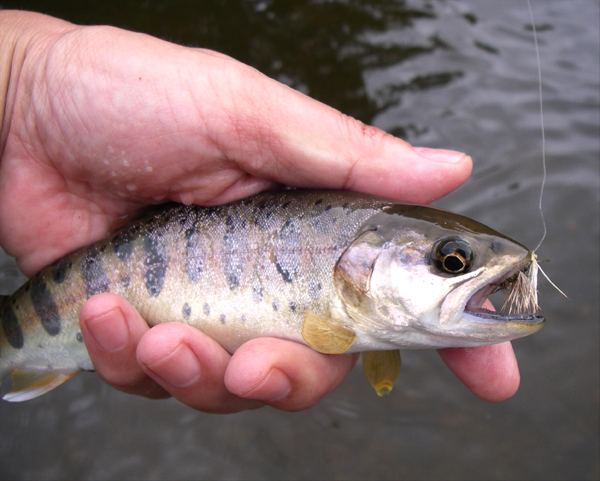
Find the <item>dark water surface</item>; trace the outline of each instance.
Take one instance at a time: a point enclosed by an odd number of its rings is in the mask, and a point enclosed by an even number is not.
[[[540,280],[541,304],[549,323],[539,334],[514,342],[523,377],[520,391],[506,403],[490,404],[476,399],[451,374],[433,351],[405,352],[403,370],[395,392],[384,400],[376,397],[357,368],[336,392],[309,411],[289,415],[269,408],[222,417],[198,413],[174,401],[150,401],[115,392],[92,374],[82,374],[45,396],[23,404],[0,403],[0,479],[551,479],[599,479],[599,216],[600,212],[599,1],[532,1],[540,43],[545,104],[548,171],[544,208],[549,232],[539,252],[545,271],[571,297],[569,302]],[[286,1],[87,1],[17,2],[0,0],[1,6],[42,11],[78,23],[114,25],[149,33],[182,44],[213,48],[230,55],[334,107],[418,145],[462,150],[474,156],[475,168],[469,183],[437,204],[475,218],[533,248],[542,234],[537,205],[541,179],[541,145],[536,62],[526,1]],[[24,280],[10,258],[0,257],[0,289],[9,294]]]

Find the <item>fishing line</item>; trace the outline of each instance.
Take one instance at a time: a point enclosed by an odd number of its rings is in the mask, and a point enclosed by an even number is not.
[[[568,299],[565,293],[552,282],[548,276],[538,264],[536,252],[544,241],[547,234],[547,228],[542,206],[544,190],[547,178],[546,157],[546,149],[542,90],[542,79],[541,64],[537,34],[532,8],[530,0],[527,0],[535,48],[538,70],[538,80],[542,144],[542,160],[543,174],[538,206],[542,222],[543,232],[541,239],[535,248],[531,253],[531,266],[527,275],[529,279],[530,286],[537,286],[537,275],[539,270],[551,285],[561,293],[564,297]],[[533,300],[537,307],[537,291],[533,295]]]
[[[543,227],[543,234],[538,244],[532,252],[535,253],[539,248],[543,242],[547,234],[547,228],[542,206],[543,200],[544,189],[547,177],[546,158],[546,148],[543,106],[542,85],[542,80],[541,63],[536,29],[530,0],[527,0],[531,23],[537,61],[538,71],[539,102],[540,106],[541,133],[542,137],[542,160],[543,174],[538,205]]]

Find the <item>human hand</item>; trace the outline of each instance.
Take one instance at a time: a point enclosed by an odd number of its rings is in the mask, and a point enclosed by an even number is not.
[[[6,92],[0,136],[0,242],[28,276],[72,250],[102,238],[144,206],[169,200],[207,205],[228,202],[279,185],[355,190],[425,204],[457,188],[470,175],[471,158],[457,152],[412,148],[409,144],[361,123],[295,91],[226,56],[210,51],[181,47],[144,35],[107,27],[80,27],[38,14],[1,11],[0,20],[2,38],[0,92]],[[90,299],[83,307],[80,318],[86,346],[101,378],[123,390],[152,397],[173,396],[194,408],[212,412],[232,412],[267,404],[286,410],[306,409],[337,387],[357,360],[353,355],[325,356],[299,344],[273,339],[257,339],[243,345],[232,356],[200,332],[183,325],[167,324],[149,328],[133,308],[119,297],[107,294]],[[470,390],[486,400],[501,400],[513,394],[518,386],[518,371],[510,343],[497,346],[443,351],[441,356]]]

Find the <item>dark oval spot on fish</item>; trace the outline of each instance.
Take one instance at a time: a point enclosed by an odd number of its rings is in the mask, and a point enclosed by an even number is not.
[[[192,309],[190,305],[187,302],[183,305],[182,310],[182,315],[185,320],[189,320],[191,316]]]
[[[258,304],[259,303],[262,301],[263,297],[263,289],[259,287],[254,287],[253,289],[252,298],[253,296],[253,301]]]
[[[266,200],[261,202],[254,207],[253,212],[254,224],[262,230],[265,230],[269,228],[270,220],[272,218],[274,209],[278,207],[271,202]]]
[[[228,216],[226,223],[227,227],[226,232],[223,238],[222,255],[223,268],[226,280],[230,290],[236,289],[240,284],[244,266],[245,239],[244,235],[238,235],[240,225],[233,220],[232,216]]]
[[[208,303],[205,303],[203,307],[203,312],[206,316],[210,315],[210,307]]]
[[[277,258],[275,260],[275,265],[277,272],[281,275],[284,282],[288,283],[292,283],[294,281],[293,280],[291,272],[286,269],[283,268]]]
[[[310,298],[314,300],[319,299],[321,295],[322,286],[321,285],[316,279],[311,279],[308,284],[308,293]]]
[[[220,317],[220,322],[223,324],[227,323],[226,322],[226,318],[225,314],[221,314]]]
[[[189,279],[193,282],[198,282],[201,278],[204,269],[205,261],[205,251],[203,243],[203,237],[192,228],[186,231],[187,242],[186,243],[186,272]]]
[[[158,236],[146,236],[144,239],[144,249],[146,253],[144,279],[145,286],[148,292],[151,297],[157,297],[160,293],[164,285],[166,270],[166,259],[164,253],[164,247]]]
[[[81,343],[83,342],[83,338],[81,332],[77,332],[76,335],[76,340]]]
[[[292,283],[297,275],[300,265],[300,259],[299,255],[302,247],[301,229],[297,219],[288,219],[279,230],[276,242],[275,256],[271,259],[274,263],[277,271],[285,282]]]
[[[47,333],[52,336],[58,335],[61,330],[61,321],[57,304],[55,303],[51,293],[47,287],[46,283],[39,280],[34,280],[31,284],[30,299],[31,297],[32,304],[37,315],[40,318],[42,326]]]
[[[112,240],[113,249],[115,254],[119,259],[123,261],[127,261],[131,255],[133,250],[133,242],[130,240],[125,232],[121,232],[115,236]]]
[[[73,264],[62,261],[59,261],[52,266],[51,275],[52,280],[57,284],[63,283],[67,276],[72,265]]]
[[[80,262],[81,273],[86,285],[87,297],[89,298],[97,294],[109,291],[110,283],[106,274],[104,271],[102,257],[100,257],[98,252],[91,252],[83,257]]]
[[[9,345],[16,349],[21,349],[24,345],[24,336],[17,317],[9,305],[2,312],[2,326]]]

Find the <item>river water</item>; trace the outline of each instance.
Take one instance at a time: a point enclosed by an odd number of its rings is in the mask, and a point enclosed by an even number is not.
[[[514,342],[523,377],[519,392],[509,400],[495,405],[476,399],[455,379],[433,351],[405,352],[401,377],[393,394],[383,400],[376,397],[356,368],[338,390],[309,411],[291,414],[267,408],[222,417],[195,412],[175,401],[151,401],[122,394],[103,384],[94,374],[82,374],[43,397],[21,404],[0,403],[0,479],[599,479],[599,218],[600,212],[599,1],[532,1],[542,61],[548,177],[543,205],[549,233],[539,252],[546,273],[571,297],[568,301],[540,279],[541,305],[548,324],[539,334]],[[183,44],[213,48],[252,65],[267,74],[345,112],[418,145],[456,149],[473,155],[474,173],[465,186],[436,204],[483,222],[533,248],[543,232],[537,206],[542,176],[537,66],[527,5],[524,0],[482,1],[236,1],[0,1],[0,6],[41,11],[81,24],[108,24],[141,31]],[[0,290],[8,294],[24,281],[13,261],[3,254],[0,260]]]

